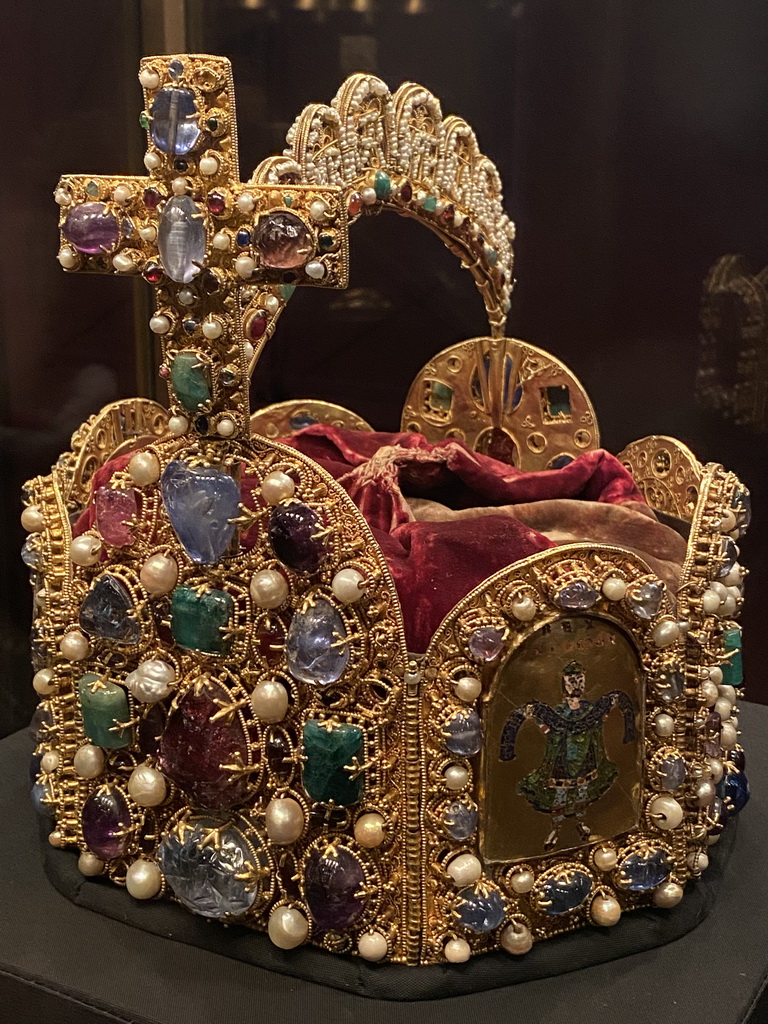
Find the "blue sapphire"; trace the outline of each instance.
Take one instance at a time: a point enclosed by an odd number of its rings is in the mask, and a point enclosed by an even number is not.
[[[476,830],[478,821],[478,810],[462,800],[453,801],[447,808],[444,817],[444,826],[448,834],[457,841],[463,841],[469,838]]]
[[[455,912],[460,922],[465,928],[478,933],[485,933],[495,930],[503,922],[506,912],[506,904],[504,898],[498,890],[481,884],[463,889],[459,894],[459,900]]]
[[[174,460],[165,468],[161,483],[163,501],[169,520],[181,543],[193,561],[204,564],[212,564],[219,561],[231,544],[236,527],[233,521],[237,516],[240,502],[240,489],[236,480],[229,474],[209,466],[193,466],[180,460]]]
[[[42,753],[34,753],[30,759],[29,772],[30,784],[34,785],[41,770]]]
[[[53,727],[53,717],[49,707],[45,703],[40,703],[34,711],[29,727],[29,733],[36,743],[41,741]]]
[[[246,247],[250,245],[251,239],[251,233],[249,229],[245,228],[238,229],[236,236],[236,244],[240,247]]]
[[[341,615],[326,599],[320,598],[304,610],[294,613],[286,638],[285,653],[289,672],[297,680],[314,685],[325,686],[337,681],[346,669],[350,656],[349,645],[343,642],[348,635]]]
[[[189,89],[170,87],[161,89],[156,95],[151,108],[150,132],[154,144],[164,153],[180,156],[188,154],[198,142],[200,135],[200,130],[194,92]]]
[[[196,319],[185,319],[183,322],[183,328],[186,333],[191,335],[196,331],[199,325],[199,321]]]
[[[79,624],[86,633],[93,637],[114,641],[118,643],[132,645],[138,643],[141,638],[141,627],[135,616],[132,597],[125,584],[118,578],[108,573],[103,573],[94,583],[82,603],[79,616]]]
[[[290,426],[293,431],[297,431],[313,425],[317,425],[318,421],[308,413],[299,413],[290,419]]]
[[[736,772],[728,773],[724,776],[721,796],[728,808],[730,814],[737,814],[746,806],[750,797],[750,789],[747,777],[744,772]]]
[[[629,855],[623,859],[618,868],[618,885],[624,889],[637,892],[643,892],[655,888],[667,879],[671,872],[673,866],[671,858],[663,849],[653,848]]]
[[[204,218],[201,210],[189,195],[174,196],[167,202],[161,215],[158,230],[158,248],[166,274],[173,280],[179,283],[189,283],[199,272],[206,256],[206,231]]]
[[[574,461],[574,457],[567,454],[562,454],[552,459],[548,468],[553,469],[562,469]]]
[[[170,62],[168,69],[169,75],[172,79],[178,79],[182,74],[184,70],[184,65],[182,61],[178,59],[175,59]]]
[[[42,567],[42,556],[40,551],[38,542],[33,536],[29,536],[24,543],[21,550],[21,557],[24,564],[31,570],[40,570]]]
[[[589,610],[597,601],[600,595],[586,580],[576,580],[572,583],[567,585],[556,594],[555,603],[565,610]]]
[[[541,893],[539,897],[539,906],[547,914],[551,916],[557,916],[568,913],[581,906],[591,892],[592,882],[590,876],[583,871],[576,869],[565,868],[556,875],[546,880],[541,887]]]
[[[450,719],[443,729],[443,734],[446,748],[451,752],[461,756],[471,757],[478,753],[482,744],[482,729],[479,716],[475,710],[459,712]]]
[[[31,793],[31,797],[33,805],[36,811],[40,816],[52,819],[54,818],[54,813],[50,802],[52,799],[52,793],[50,785],[47,781],[41,781],[36,783],[32,786]]]
[[[718,577],[722,578],[728,575],[734,567],[738,559],[738,551],[734,542],[731,538],[723,538],[722,547],[722,552],[723,562],[717,573]]]

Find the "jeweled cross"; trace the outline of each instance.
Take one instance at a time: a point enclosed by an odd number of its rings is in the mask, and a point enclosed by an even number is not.
[[[161,374],[168,381],[173,428],[178,434],[190,429],[207,436],[247,436],[249,432],[249,377],[259,353],[296,285],[344,288],[348,277],[347,212],[340,187],[239,181],[234,91],[229,60],[208,55],[169,55],[142,59],[139,76],[146,102],[140,120],[148,135],[147,176],[63,175],[54,195],[61,208],[59,261],[66,270],[143,276],[155,289],[156,309],[149,326],[164,341]]]

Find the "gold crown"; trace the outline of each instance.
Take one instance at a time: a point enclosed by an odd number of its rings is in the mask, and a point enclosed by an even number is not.
[[[62,267],[143,277],[156,288],[152,330],[161,337],[171,413],[149,400],[118,401],[83,426],[49,476],[29,482],[22,518],[35,595],[34,685],[41,697],[34,800],[54,821],[51,844],[78,847],[84,875],[106,874],[137,899],[172,897],[197,913],[262,929],[283,949],[311,942],[333,951],[412,964],[460,960],[498,946],[521,955],[537,940],[591,923],[615,925],[622,912],[642,905],[673,906],[706,866],[708,845],[748,797],[734,706],[741,679],[739,612],[742,588],[735,544],[749,521],[748,495],[731,472],[704,465],[672,438],[650,437],[629,446],[620,457],[652,508],[688,540],[676,593],[630,547],[592,542],[561,544],[508,565],[473,589],[444,617],[422,657],[408,655],[401,607],[390,568],[364,517],[340,484],[301,451],[272,440],[311,420],[367,430],[355,414],[321,402],[287,402],[250,416],[247,384],[259,354],[295,286],[345,287],[348,273],[348,223],[359,215],[391,210],[416,218],[437,233],[475,277],[489,315],[490,333],[442,351],[417,377],[404,404],[403,428],[534,471],[561,468],[600,444],[594,413],[580,382],[553,356],[502,334],[512,280],[512,225],[503,212],[499,177],[464,120],[443,117],[436,97],[410,83],[394,92],[371,75],[350,77],[330,106],[308,106],[290,129],[286,153],[263,162],[248,182],[240,183],[231,66],[222,57],[178,55],[144,59],[139,77],[145,93],[146,177],[65,175],[54,194],[61,208]]]

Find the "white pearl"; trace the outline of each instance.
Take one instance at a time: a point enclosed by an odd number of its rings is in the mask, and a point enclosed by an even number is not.
[[[723,723],[720,735],[720,743],[723,748],[727,750],[733,749],[737,742],[738,736],[736,727],[733,723],[733,718],[730,721]]]
[[[366,187],[361,190],[360,194],[363,201],[366,205],[371,205],[375,204],[377,200],[377,196],[374,188],[370,187]]]
[[[675,721],[669,714],[661,713],[654,718],[654,730],[659,737],[665,738],[669,737],[673,734],[675,726]]]
[[[707,845],[710,846],[717,844],[720,838],[720,833],[715,835],[709,835],[707,838]]]
[[[724,773],[724,766],[721,760],[712,757],[709,761],[709,770],[712,780],[716,784],[722,780]]]
[[[196,300],[195,292],[189,288],[183,288],[178,291],[177,296],[178,301],[184,305],[189,306],[193,305]]]
[[[727,721],[730,717],[733,709],[733,705],[727,698],[719,697],[714,704],[714,711],[721,716],[723,722]]]
[[[621,906],[615,898],[598,896],[593,901],[590,908],[590,915],[593,922],[599,926],[608,927],[615,925],[619,920],[621,916]]]
[[[533,599],[529,596],[525,595],[514,600],[511,607],[512,614],[520,621],[530,621],[536,615],[536,605]]]
[[[729,700],[733,704],[735,704],[737,699],[737,695],[735,687],[728,685],[720,685],[718,688],[719,695],[724,698]]]
[[[717,612],[720,606],[721,602],[720,596],[717,592],[710,588],[705,591],[702,597],[702,609],[707,614],[713,614]]]
[[[444,954],[447,961],[453,963],[463,963],[470,959],[471,949],[469,944],[466,940],[459,938],[455,938],[448,941],[445,945],[444,950]]]
[[[63,845],[64,841],[63,833],[59,830],[55,830],[48,835],[48,842],[52,847],[59,848]]]
[[[301,835],[305,826],[304,810],[294,798],[286,797],[272,799],[267,806],[265,813],[265,826],[268,837],[274,844],[285,845],[295,842]]]
[[[237,197],[236,204],[239,211],[246,214],[252,211],[254,207],[254,198],[252,194],[248,192],[243,192]]]
[[[159,167],[162,161],[160,156],[155,151],[147,151],[143,159],[146,169],[150,171],[155,170]]]
[[[684,890],[679,884],[672,882],[666,882],[653,891],[653,902],[657,907],[666,908],[670,908],[676,906],[682,899],[684,894]]]
[[[291,476],[282,471],[274,471],[266,476],[263,481],[261,487],[261,494],[270,505],[276,505],[285,500],[289,499],[294,495],[295,489],[295,483]]]
[[[167,785],[164,776],[157,770],[146,764],[142,764],[136,767],[131,774],[128,781],[128,791],[130,796],[140,807],[154,807],[163,803],[167,794]]]
[[[534,875],[529,869],[524,869],[515,872],[510,879],[510,885],[514,892],[520,894],[524,894],[528,892],[533,888],[534,882]]]
[[[171,186],[172,190],[175,195],[182,195],[186,193],[188,188],[188,182],[186,178],[182,177],[177,177],[172,181]]]
[[[143,226],[139,230],[139,235],[142,240],[146,242],[151,242],[155,241],[157,234],[156,227],[152,224]]]
[[[162,874],[158,865],[152,861],[140,857],[130,865],[125,875],[126,888],[129,894],[136,899],[149,899],[159,894],[162,884]]]
[[[230,248],[231,238],[228,232],[222,230],[215,234],[212,240],[213,247],[221,251],[225,251]]]
[[[469,885],[477,881],[482,876],[482,865],[479,859],[475,855],[468,853],[457,855],[452,859],[447,866],[446,871],[449,876],[457,886],[462,886]]]
[[[78,265],[81,260],[75,251],[69,247],[63,247],[58,254],[58,261],[64,269],[72,269]]]
[[[444,772],[444,779],[446,787],[450,790],[455,791],[460,790],[466,786],[468,782],[469,776],[468,770],[463,766],[459,765],[449,765]]]
[[[263,299],[261,304],[269,313],[273,315],[279,311],[281,303],[279,299],[275,295],[269,294],[263,297]]]
[[[285,906],[279,906],[271,912],[268,924],[268,933],[271,940],[278,947],[284,949],[292,949],[305,942],[309,933],[309,926],[306,918],[298,909]]]
[[[244,254],[240,254],[235,261],[235,269],[238,275],[243,279],[247,279],[251,277],[255,269],[256,265],[253,258]]]
[[[152,90],[158,87],[160,79],[157,73],[147,68],[143,68],[139,74],[139,79],[140,83],[145,89]]]
[[[128,472],[133,482],[138,485],[142,486],[154,483],[159,479],[161,470],[160,464],[156,455],[151,452],[138,452],[132,456],[128,464]]]
[[[718,698],[719,692],[717,686],[710,680],[708,680],[701,685],[700,690],[701,697],[704,703],[709,707],[714,705]]]
[[[55,190],[54,195],[55,202],[59,205],[64,206],[69,205],[72,200],[72,195],[67,189],[60,187]]]
[[[602,591],[605,597],[612,601],[620,601],[625,597],[627,589],[627,585],[625,581],[618,577],[609,577],[603,582]]]
[[[268,609],[275,609],[284,603],[289,594],[289,587],[285,578],[280,572],[273,570],[261,570],[252,577],[250,584],[250,593],[254,602],[258,607]]]
[[[370,849],[381,845],[385,837],[384,827],[385,823],[383,816],[375,812],[369,812],[360,816],[354,824],[354,835],[357,842],[364,848]]]
[[[41,771],[47,774],[54,772],[59,767],[60,761],[60,756],[57,750],[49,750],[42,756],[40,764]]]
[[[342,604],[349,604],[357,601],[365,594],[364,581],[364,576],[357,570],[353,568],[344,568],[334,575],[331,586],[334,595]]]
[[[739,588],[742,583],[742,573],[743,571],[741,565],[737,562],[732,567],[727,575],[720,580],[728,588],[735,587]]]
[[[38,533],[43,531],[45,527],[45,520],[43,514],[37,506],[26,506],[21,515],[21,523],[23,528],[29,533]]]
[[[661,620],[654,628],[652,632],[652,638],[656,646],[662,648],[670,645],[678,640],[680,636],[680,627],[677,622],[670,620]]]
[[[211,154],[201,157],[199,164],[199,171],[202,176],[213,176],[218,172],[220,164],[218,158]]]
[[[234,435],[236,428],[236,422],[230,417],[224,416],[217,422],[216,429],[219,436],[224,437],[230,437]]]
[[[46,696],[55,692],[58,688],[58,683],[55,679],[53,670],[49,668],[44,668],[35,673],[32,681],[33,687],[38,694],[42,696]]]
[[[325,219],[327,211],[326,203],[322,200],[316,199],[310,205],[309,209],[310,217],[317,223],[322,223]]]
[[[680,825],[684,816],[683,809],[676,799],[666,794],[655,797],[650,803],[648,809],[649,816],[656,827],[666,831],[674,829]]]
[[[709,859],[706,853],[700,852],[691,852],[686,859],[688,866],[693,873],[699,874],[705,871],[709,864]]]
[[[163,314],[157,314],[150,317],[149,326],[152,332],[159,335],[163,335],[169,332],[171,328],[171,321],[169,317]]]
[[[128,185],[120,184],[112,191],[112,198],[115,203],[122,205],[130,201],[133,194],[132,190]]]
[[[324,264],[317,260],[313,260],[305,265],[305,272],[312,280],[320,280],[326,275],[326,268]]]
[[[80,854],[78,861],[78,869],[85,877],[94,877],[100,875],[103,871],[105,863],[89,851],[85,851]]]
[[[718,580],[714,580],[709,583],[710,589],[715,591],[720,597],[722,603],[728,595],[728,592],[726,586]]]
[[[721,618],[731,618],[735,614],[737,605],[736,600],[733,596],[729,594],[720,606],[719,614]]]
[[[70,549],[70,555],[71,561],[77,565],[86,567],[96,564],[99,560],[102,549],[102,543],[100,539],[87,534],[85,534],[74,539],[71,544]]]
[[[723,674],[721,669],[718,665],[713,667],[709,668],[708,672],[710,680],[717,685],[722,684]]]
[[[140,581],[149,594],[153,596],[168,594],[175,586],[178,576],[178,565],[172,557],[156,552],[146,559],[140,571]]]
[[[729,533],[734,530],[737,524],[736,514],[730,509],[725,512],[725,513],[720,522],[720,531],[724,533]]]
[[[617,852],[614,848],[606,847],[601,847],[596,850],[594,856],[594,861],[597,868],[601,871],[606,872],[612,870],[616,865],[618,858]]]
[[[138,702],[151,704],[163,699],[169,695],[176,682],[176,672],[173,666],[160,659],[153,658],[141,662],[138,667],[127,676],[124,684]]]
[[[250,364],[250,363],[254,356],[255,352],[254,346],[251,342],[247,341],[243,343],[243,353],[246,364]]]
[[[380,961],[386,956],[388,949],[387,938],[380,932],[376,931],[365,933],[359,937],[358,944],[358,952],[364,959],[375,962]]]
[[[533,942],[532,934],[527,926],[521,925],[510,924],[502,931],[500,939],[502,947],[508,952],[514,955],[522,955],[528,952],[532,948]]]
[[[709,780],[704,780],[699,782],[696,788],[696,802],[699,807],[706,807],[711,804],[715,796],[715,786],[713,782]]]
[[[189,425],[189,421],[185,416],[177,414],[170,417],[168,423],[168,428],[170,433],[175,436],[179,436],[187,432]]]
[[[252,708],[257,717],[266,723],[275,723],[283,720],[287,712],[289,704],[289,695],[285,686],[277,680],[264,680],[256,685],[250,695],[250,700]]]
[[[92,779],[98,777],[103,772],[105,763],[105,756],[102,749],[92,744],[87,743],[78,748],[73,759],[73,766],[77,775],[85,779]]]
[[[87,657],[90,651],[90,646],[86,637],[79,630],[74,630],[65,634],[60,642],[59,647],[62,655],[68,660],[74,662],[80,661]]]
[[[205,337],[210,340],[214,340],[218,338],[222,335],[224,329],[221,320],[215,317],[210,317],[203,321],[202,328],[202,332]]]
[[[468,676],[464,676],[454,682],[453,687],[456,696],[463,701],[468,702],[474,701],[480,694],[482,690],[482,682],[476,677]]]

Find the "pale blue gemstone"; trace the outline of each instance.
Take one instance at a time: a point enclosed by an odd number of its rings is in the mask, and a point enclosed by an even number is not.
[[[193,91],[189,89],[170,87],[159,90],[153,102],[151,109],[150,131],[153,142],[162,152],[176,156],[184,156],[194,148],[200,136],[197,108]]]
[[[348,644],[338,642],[346,638],[347,632],[339,612],[325,598],[319,598],[304,611],[298,611],[293,617],[287,635],[285,649],[289,672],[297,680],[319,686],[326,686],[337,681],[346,669],[350,656]]]
[[[542,886],[541,909],[551,916],[558,916],[569,912],[581,906],[591,891],[592,883],[590,876],[584,872],[576,869],[564,869],[558,876],[546,880]]]
[[[479,752],[482,744],[482,729],[480,719],[475,710],[459,712],[451,718],[444,728],[443,733],[446,747],[450,752],[467,757],[473,756]]]
[[[52,807],[49,802],[52,798],[52,794],[50,784],[46,781],[38,781],[32,786],[31,793],[31,797],[33,805],[36,811],[41,817],[54,818],[54,812]]]
[[[79,622],[82,629],[91,636],[129,645],[138,643],[141,637],[141,627],[135,616],[133,600],[127,587],[119,578],[108,573],[104,573],[96,579],[80,607]]]
[[[162,477],[161,488],[164,505],[169,519],[181,543],[193,561],[204,564],[212,564],[220,560],[231,544],[236,527],[233,521],[238,515],[240,500],[240,490],[237,481],[228,473],[206,466],[194,467],[180,460],[174,460],[166,468]]]
[[[469,838],[476,830],[478,819],[478,810],[463,801],[458,800],[452,802],[446,810],[444,818],[444,825],[447,832],[452,838],[458,841],[463,841]]]
[[[661,607],[664,595],[664,583],[651,581],[644,584],[629,594],[628,603],[634,615],[639,619],[649,621],[657,615]]]
[[[191,911],[209,918],[220,918],[228,915],[239,916],[247,912],[254,903],[258,891],[257,887],[247,889],[245,879],[236,877],[246,871],[246,862],[252,861],[253,855],[239,831],[233,828],[225,828],[219,834],[219,840],[202,845],[211,828],[218,826],[220,822],[204,820],[185,833],[183,843],[174,834],[163,840],[158,850],[159,865],[173,893]]]
[[[456,909],[456,913],[462,925],[472,931],[479,933],[486,933],[495,930],[503,922],[506,912],[506,906],[504,898],[498,890],[486,888],[482,886],[464,888],[459,895],[459,902]]]
[[[166,204],[160,219],[158,235],[158,246],[164,269],[171,279],[180,283],[188,283],[198,274],[205,259],[206,251],[206,232],[204,220],[201,210],[188,195],[172,197]]]
[[[618,869],[618,883],[620,887],[631,891],[642,892],[655,888],[667,879],[672,869],[672,862],[669,855],[662,849],[652,848],[645,851],[632,854],[624,858],[620,863]]]

